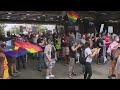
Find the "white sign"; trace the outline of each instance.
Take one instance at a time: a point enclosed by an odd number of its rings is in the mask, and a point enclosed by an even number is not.
[[[108,26],[108,31],[109,33],[113,33],[113,26]]]
[[[102,33],[103,32],[104,24],[101,24],[100,33]]]

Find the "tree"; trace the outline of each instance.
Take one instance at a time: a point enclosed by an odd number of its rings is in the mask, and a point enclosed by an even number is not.
[[[4,28],[8,25],[3,24],[5,23],[0,23],[0,34],[3,34],[4,32]]]
[[[36,25],[37,29],[37,32],[46,32],[47,28],[41,25]]]
[[[20,30],[19,26],[16,25],[14,26],[10,29],[10,32],[16,34],[20,34]]]

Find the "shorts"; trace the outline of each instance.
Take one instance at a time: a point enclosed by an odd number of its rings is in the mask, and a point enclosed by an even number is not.
[[[70,58],[69,66],[74,66],[75,64],[75,58]]]
[[[69,51],[69,47],[62,47],[62,53],[64,58],[65,55],[69,55],[70,49]]]
[[[9,65],[14,64],[16,63],[16,57],[13,57],[7,56],[8,64],[11,64]]]
[[[19,58],[13,57],[12,57],[12,63],[16,63],[16,60]]]
[[[55,60],[51,60],[53,61],[47,62],[49,61],[45,62],[48,69],[52,69],[55,65]]]
[[[61,51],[61,49],[56,49],[56,51]]]

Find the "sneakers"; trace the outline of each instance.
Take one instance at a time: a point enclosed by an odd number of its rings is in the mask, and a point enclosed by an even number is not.
[[[117,76],[114,74],[110,76],[115,77]]]
[[[50,75],[48,76],[53,78],[54,76],[55,75],[50,74],[52,75]]]
[[[46,79],[49,79],[54,77],[54,75],[50,74],[52,75],[46,76]]]
[[[50,79],[50,77],[48,76],[46,76],[46,79]]]
[[[81,62],[77,61],[76,64],[80,63]]]

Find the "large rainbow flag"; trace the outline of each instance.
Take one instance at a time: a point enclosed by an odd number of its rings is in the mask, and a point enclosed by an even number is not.
[[[23,56],[28,53],[36,53],[42,51],[42,48],[36,45],[32,44],[31,43],[18,40],[17,40],[14,42],[15,46],[14,50],[9,48],[6,48],[5,50],[5,54],[9,56],[20,57],[18,56]]]
[[[31,43],[18,40],[16,40],[15,43],[15,50],[16,50],[20,47],[25,49],[31,53],[34,53],[42,51],[42,48],[36,45],[32,44]]]
[[[5,55],[15,57],[24,56],[26,54],[30,53],[30,52],[23,48],[18,48],[20,49],[16,50],[5,49]]]
[[[70,24],[75,24],[77,20],[79,17],[78,13],[77,13],[74,11],[67,11],[68,20]]]

